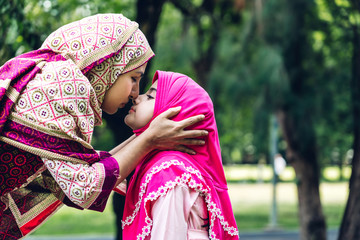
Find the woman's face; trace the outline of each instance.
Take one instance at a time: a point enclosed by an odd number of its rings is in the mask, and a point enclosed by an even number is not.
[[[129,99],[134,99],[138,97],[139,93],[139,84],[144,74],[147,64],[147,62],[140,67],[129,72],[120,75],[115,82],[106,93],[101,107],[103,111],[109,114],[115,114],[119,108],[122,108],[128,103]]]
[[[128,126],[134,130],[138,129],[145,126],[151,119],[153,116],[156,95],[157,89],[157,81],[155,81],[146,93],[138,96],[133,102],[134,102],[134,104],[129,111],[128,115],[125,118],[125,122]]]

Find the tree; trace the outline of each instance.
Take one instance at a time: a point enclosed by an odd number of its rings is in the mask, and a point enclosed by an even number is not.
[[[315,98],[314,85],[315,80],[312,74],[317,71],[312,67],[317,66],[316,62],[312,62],[311,59],[318,59],[313,51],[309,35],[313,31],[312,27],[316,25],[317,17],[314,11],[316,7],[313,1],[303,0],[296,0],[292,1],[264,1],[263,16],[260,30],[262,31],[267,51],[272,51],[274,56],[278,55],[281,59],[277,68],[273,68],[273,71],[282,71],[283,74],[278,81],[283,81],[287,83],[280,94],[270,94],[267,102],[272,105],[268,106],[274,111],[287,144],[286,157],[288,163],[292,165],[296,173],[298,194],[300,227],[301,239],[326,239],[326,225],[321,205],[319,191],[320,169],[318,161],[316,137],[313,114]],[[267,85],[267,89],[272,90],[271,85]],[[273,74],[270,69],[268,76]]]
[[[136,22],[138,22],[141,29],[147,38],[151,47],[155,46],[155,35],[161,14],[163,3],[164,5],[165,0],[137,0],[136,7]],[[111,116],[104,114],[104,117],[107,121],[111,130],[113,131],[115,137],[116,143],[121,143],[133,134],[131,129],[125,124],[123,120],[127,114],[132,104],[127,104],[127,106],[116,114],[116,116]],[[113,205],[116,218],[117,233],[116,238],[118,240],[122,239],[122,226],[121,222],[123,214],[125,199],[125,197],[118,194],[114,194],[113,201]],[[145,76],[141,81],[140,92],[143,92],[148,82],[149,77]],[[151,60],[148,64],[147,69],[151,69]]]
[[[360,207],[358,203],[360,196],[360,127],[359,123],[360,119],[360,18],[359,20],[360,12],[360,1],[356,0],[351,0],[349,6],[342,6],[342,10],[346,9],[348,14],[344,17],[348,18],[347,25],[351,29],[352,37],[351,41],[352,43],[352,65],[351,69],[352,74],[351,81],[351,93],[352,99],[353,121],[354,121],[353,128],[354,134],[353,147],[354,153],[352,161],[352,173],[349,184],[349,196],[339,232],[338,240],[347,239],[360,239]],[[335,11],[339,11],[339,8],[335,7],[334,7]],[[334,6],[334,2],[331,2],[332,6]]]
[[[0,3],[1,9],[0,20],[1,24],[0,31],[2,36],[6,36],[0,39],[0,65],[2,65],[8,60],[16,55],[34,47],[39,45],[40,41],[40,37],[38,33],[34,32],[30,22],[26,18],[25,14],[23,10],[25,5],[24,0],[17,0],[11,1],[1,0]]]
[[[226,24],[238,24],[240,20],[240,15],[244,2],[243,0],[231,1],[225,1],[205,0],[200,2],[187,0],[169,0],[181,12],[184,17],[184,29],[189,30],[190,26],[195,29],[196,55],[192,60],[193,69],[196,74],[196,79],[200,85],[206,88],[213,65],[216,58],[216,50],[222,28],[224,28]]]
[[[0,59],[2,63],[16,55],[38,48],[48,34],[62,25],[89,15],[102,12],[120,12],[139,23],[157,56],[149,63],[148,74],[156,69],[176,71],[187,74],[200,83],[208,91],[214,102],[224,162],[230,163],[243,161],[256,162],[262,154],[268,156],[268,130],[269,116],[273,113],[277,114],[287,146],[287,160],[295,169],[298,181],[299,211],[302,237],[308,239],[312,237],[323,239],[326,228],[320,203],[318,190],[321,163],[328,163],[332,152],[344,153],[350,148],[354,133],[354,148],[353,171],[350,183],[350,194],[341,229],[341,239],[357,238],[358,209],[356,203],[360,173],[359,166],[359,129],[357,125],[360,109],[358,84],[359,80],[359,31],[359,0],[319,0],[315,1],[303,0],[256,0],[252,1],[238,0],[163,0],[159,1],[133,0],[110,0],[105,3],[101,0],[56,0],[18,0],[8,1],[0,0],[1,20],[0,31],[4,37],[0,41]],[[105,127],[95,128],[94,141],[98,149],[108,150],[133,133],[122,121],[128,110],[124,109],[114,116],[105,116]],[[112,133],[105,136],[111,140],[104,144],[101,136],[104,130]],[[141,90],[146,87],[149,77],[142,81]],[[114,208],[123,206],[114,200]],[[118,217],[118,230],[121,218],[121,212]],[[328,7],[316,12],[318,7]],[[109,137],[113,133],[114,143]]]

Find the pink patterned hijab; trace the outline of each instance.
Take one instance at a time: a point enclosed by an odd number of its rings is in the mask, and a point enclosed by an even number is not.
[[[91,145],[94,126],[101,124],[101,104],[106,92],[116,80],[119,75],[135,69],[148,61],[154,55],[144,35],[138,28],[138,24],[119,14],[97,14],[66,25],[53,32],[45,41],[40,49],[23,54],[8,61],[0,69],[0,211],[0,238],[13,239],[21,238],[33,230],[61,206],[63,205],[64,195],[59,186],[47,171],[42,159],[51,159],[89,165],[102,159],[106,154],[99,154]],[[117,180],[114,173],[114,185]]]
[[[99,109],[103,101],[104,96],[106,92],[113,84],[120,75],[135,69],[147,62],[154,54],[148,43],[146,38],[139,28],[137,23],[132,21],[120,14],[99,14],[65,25],[54,32],[46,39],[41,48],[51,49],[55,52],[60,54],[69,60],[86,76],[93,89],[95,94],[91,97],[91,108],[94,109],[95,125],[101,124],[101,109]]]
[[[205,119],[188,129],[205,129],[209,132],[205,146],[195,146],[196,156],[176,151],[155,151],[149,154],[136,169],[129,183],[123,220],[123,233],[125,239],[146,239],[150,236],[152,225],[151,213],[152,203],[178,185],[184,184],[196,191],[205,199],[209,215],[209,239],[238,239],[238,232],[229,197],[227,185],[222,164],[221,153],[217,129],[212,101],[206,91],[200,87],[197,83],[185,75],[171,72],[157,71],[153,79],[158,81],[153,119],[163,112],[172,107],[181,106],[181,112],[172,119],[176,122],[191,116],[205,114]],[[150,124],[134,132],[139,136]]]

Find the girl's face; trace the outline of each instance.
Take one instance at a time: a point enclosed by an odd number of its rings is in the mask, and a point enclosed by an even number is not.
[[[134,130],[136,130],[145,126],[151,119],[153,117],[155,102],[157,87],[157,81],[155,81],[146,93],[138,96],[133,102],[134,102],[134,104],[129,111],[128,115],[125,118],[125,122],[128,126]]]
[[[129,72],[120,75],[115,82],[105,94],[103,102],[101,107],[103,111],[109,114],[115,114],[119,108],[122,108],[128,103],[129,99],[134,99],[138,97],[139,93],[139,84],[144,74],[147,64],[147,62],[140,67]]]

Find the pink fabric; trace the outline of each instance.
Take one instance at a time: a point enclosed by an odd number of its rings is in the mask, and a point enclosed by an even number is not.
[[[205,138],[206,144],[202,146],[193,147],[197,154],[193,156],[182,152],[172,151],[151,152],[136,169],[133,176],[130,180],[125,205],[125,210],[123,219],[124,239],[134,239],[136,234],[137,239],[148,239],[153,224],[150,213],[154,201],[178,185],[185,185],[199,192],[205,199],[209,213],[209,239],[238,239],[238,232],[230,201],[226,180],[222,165],[221,153],[213,106],[212,102],[206,91],[190,78],[182,74],[169,72],[157,71],[152,81],[158,79],[157,92],[153,119],[161,113],[172,107],[181,106],[181,112],[172,120],[179,121],[194,115],[204,114],[206,119],[188,128],[192,129],[206,129],[210,134]],[[138,135],[147,129],[148,125],[134,132]]]
[[[200,196],[199,192],[192,190],[186,186],[177,186],[173,189],[168,191],[166,195],[159,198],[154,202],[151,213],[154,223],[151,232],[151,240],[167,239],[176,240],[182,240],[186,239],[191,240],[198,239],[209,240],[207,226],[208,222],[208,214],[205,202],[202,196]],[[174,209],[171,211],[167,211],[170,209]]]

